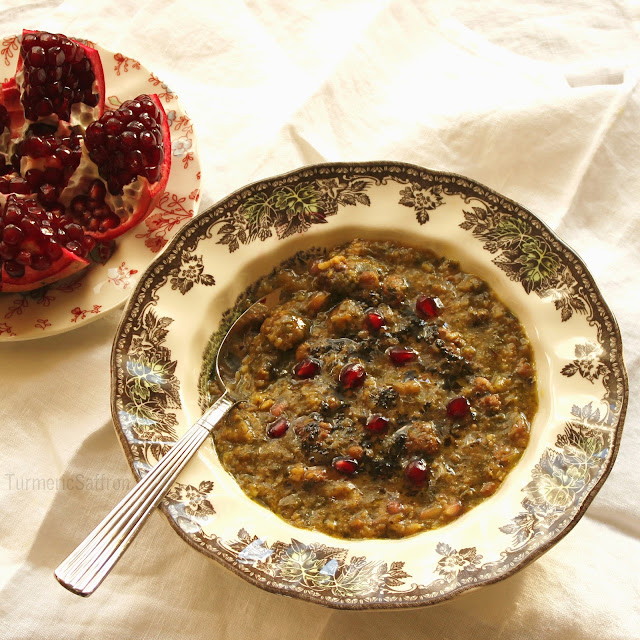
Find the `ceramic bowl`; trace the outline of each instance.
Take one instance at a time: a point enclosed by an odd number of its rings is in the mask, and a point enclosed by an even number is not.
[[[247,497],[222,467],[210,438],[183,472],[161,507],[177,534],[198,550],[262,589],[341,609],[398,608],[428,605],[509,576],[545,552],[574,527],[605,480],[616,457],[626,407],[627,385],[618,326],[583,262],[535,216],[512,201],[467,178],[400,163],[372,162],[312,166],[253,184],[235,192],[184,226],[157,260],[143,274],[127,306],[115,339],[112,357],[112,409],[115,426],[134,474],[141,477],[198,417],[207,402],[206,381],[218,334],[230,320],[234,303],[253,282],[299,251],[334,245],[354,237],[389,239],[425,247],[459,261],[462,269],[486,280],[521,320],[533,345],[538,373],[539,409],[532,425],[531,440],[520,462],[493,496],[445,527],[398,540],[345,540],[290,525]]]

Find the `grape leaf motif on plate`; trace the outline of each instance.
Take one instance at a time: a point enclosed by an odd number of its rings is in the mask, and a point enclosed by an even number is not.
[[[117,404],[118,414],[122,424],[134,436],[135,440],[152,442],[156,445],[175,441],[177,437],[175,429],[177,422],[176,414],[168,410],[181,408],[179,379],[175,375],[177,361],[171,359],[171,351],[163,345],[168,334],[168,328],[174,319],[167,317],[158,317],[152,307],[147,307],[132,339],[126,356],[123,392]],[[156,446],[149,452],[157,460],[165,450]]]
[[[263,241],[275,234],[279,240],[295,234],[307,231],[312,225],[327,223],[327,217],[337,214],[339,206],[370,205],[370,198],[365,192],[373,181],[364,175],[351,180],[339,178],[317,179],[313,181],[279,185],[269,190],[258,191],[246,198],[242,204],[218,220],[220,238],[218,243],[227,245],[230,252],[237,250],[241,244],[246,244],[258,239]]]
[[[534,538],[543,534],[570,510],[584,493],[590,489],[607,455],[610,444],[608,440],[608,432],[600,428],[608,422],[602,418],[599,409],[593,409],[592,402],[582,408],[574,405],[572,412],[575,419],[566,423],[564,433],[557,436],[556,449],[548,448],[533,469],[531,481],[522,489],[526,496],[522,502],[523,510],[508,524],[500,528],[503,533],[512,535],[511,551],[517,551],[525,546]]]
[[[249,534],[245,529],[240,529],[237,540],[223,541],[215,536],[210,536],[200,530],[194,536],[200,546],[212,548],[220,546],[234,557],[236,561],[245,571],[278,580],[288,590],[327,595],[336,598],[361,598],[391,593],[404,585],[405,579],[411,577],[403,570],[404,562],[385,562],[369,561],[364,557],[354,556],[348,559],[346,549],[315,543],[307,545],[293,538],[289,543],[277,541],[270,546],[265,540]]]
[[[171,289],[178,290],[184,295],[193,288],[194,284],[199,284],[207,286],[211,286],[215,285],[215,279],[212,275],[204,273],[203,257],[190,253],[185,253],[181,258],[181,264],[170,271],[170,275]]]
[[[214,486],[214,482],[207,480],[203,480],[197,487],[193,485],[180,483],[175,483],[166,496],[166,500],[176,503],[182,503],[184,513],[197,519],[205,519],[216,513],[212,503],[209,499],[209,495],[212,491]]]
[[[429,212],[443,204],[443,187],[439,183],[430,187],[425,187],[417,183],[413,183],[400,190],[400,196],[399,204],[415,209],[417,221],[422,225],[429,221]]]
[[[530,224],[524,219],[496,210],[484,202],[482,206],[472,206],[470,210],[463,210],[465,221],[460,224],[461,228],[472,231],[474,236],[484,241],[484,249],[497,256],[492,261],[508,275],[510,279],[521,283],[527,293],[535,292],[538,296],[552,299],[556,308],[561,311],[561,321],[567,321],[574,313],[587,314],[588,305],[579,290],[577,282],[567,265],[563,263],[560,257],[545,239],[534,234]]]
[[[563,367],[561,373],[568,377],[578,374],[583,378],[589,381],[593,384],[600,376],[606,373],[607,368],[603,363],[599,361],[600,348],[597,344],[589,342],[575,345],[575,360]]]

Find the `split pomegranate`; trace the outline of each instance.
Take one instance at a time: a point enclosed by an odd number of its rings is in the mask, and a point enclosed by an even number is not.
[[[24,30],[15,77],[3,84],[0,99],[0,267],[2,274],[1,291],[27,291],[62,278],[89,264],[88,255],[98,242],[95,254],[148,216],[165,188],[170,169],[171,145],[168,122],[158,96],[140,95],[114,110],[104,111],[105,90],[102,65],[98,51],[61,34]]]
[[[23,34],[15,81],[21,95],[21,101],[26,119],[33,121],[50,116],[56,116],[61,121],[72,121],[72,110],[80,112],[80,104],[91,108],[93,119],[99,117],[104,109],[104,76],[99,54],[94,48],[88,47],[61,34],[24,30]]]

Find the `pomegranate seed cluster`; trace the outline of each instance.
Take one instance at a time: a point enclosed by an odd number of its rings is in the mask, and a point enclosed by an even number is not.
[[[62,34],[55,34],[44,32],[24,34],[21,45],[21,55],[24,66],[24,86],[21,98],[26,118],[33,121],[53,114],[62,120],[69,121],[73,104],[83,103],[91,107],[98,105],[99,96],[94,92],[93,87],[96,78],[92,65],[83,48]]]
[[[407,536],[448,523],[496,491],[525,448],[537,400],[531,347],[520,324],[481,280],[461,271],[454,262],[438,258],[426,251],[386,242],[355,240],[310,263],[293,258],[259,284],[259,295],[280,287],[284,301],[259,319],[255,331],[237,338],[230,348],[243,355],[237,379],[228,385],[246,399],[213,434],[220,458],[245,491],[294,525],[318,529],[331,535],[361,538]]]
[[[142,95],[133,100],[125,101],[116,111],[106,111],[102,117],[87,128],[86,143],[91,159],[100,167],[100,175],[107,183],[109,191],[114,195],[122,194],[124,186],[130,183],[138,176],[143,176],[151,183],[157,182],[161,177],[164,152],[160,112],[149,96]]]
[[[50,269],[55,261],[62,257],[64,249],[84,259],[94,247],[95,241],[85,235],[82,228],[68,219],[57,216],[43,208],[38,202],[31,198],[18,198],[15,194],[10,194],[0,217],[0,263],[6,274],[12,278],[22,278],[25,274],[25,268],[29,267],[40,272]]]
[[[17,143],[11,158],[12,175],[0,177],[0,193],[34,194],[44,207],[57,205],[60,194],[79,165],[82,154],[82,134],[67,135],[60,137],[55,134],[56,128],[51,126],[34,124],[29,127],[24,138]],[[28,168],[22,170],[23,162]]]

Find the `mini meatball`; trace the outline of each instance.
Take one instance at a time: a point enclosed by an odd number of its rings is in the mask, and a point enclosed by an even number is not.
[[[435,425],[431,422],[416,421],[407,429],[406,448],[411,454],[419,454],[434,455],[439,451],[441,444]]]
[[[300,317],[292,313],[285,310],[279,310],[264,321],[260,330],[261,334],[265,336],[272,346],[281,351],[286,351],[296,346],[307,338],[309,334],[309,328],[306,322]]]
[[[363,311],[360,305],[352,299],[346,299],[332,310],[328,319],[329,324],[333,333],[337,335],[345,335],[356,332],[359,330],[363,320]]]

